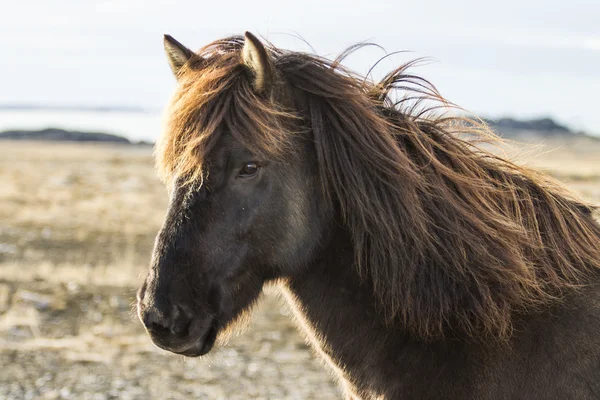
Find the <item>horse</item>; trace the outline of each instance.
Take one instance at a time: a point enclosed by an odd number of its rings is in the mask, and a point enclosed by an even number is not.
[[[137,313],[152,341],[160,348],[189,357],[202,356],[226,339],[254,308],[266,284],[278,287],[307,341],[338,379],[343,397],[350,399],[600,399],[600,227],[593,217],[594,208],[545,175],[517,165],[478,144],[494,134],[482,122],[459,113],[440,113],[438,107],[452,107],[427,80],[407,72],[412,63],[399,66],[377,83],[342,66],[343,56],[334,60],[277,47],[248,33],[215,41],[195,53],[167,34],[163,44],[178,85],[165,114],[165,129],[155,147],[156,168],[170,195],[165,222],[157,235],[148,274],[137,295]]]

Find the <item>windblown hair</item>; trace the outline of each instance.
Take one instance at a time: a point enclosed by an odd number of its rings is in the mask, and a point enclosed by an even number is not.
[[[388,321],[400,321],[407,330],[419,338],[435,338],[451,332],[472,336],[508,337],[512,333],[514,317],[559,301],[566,293],[587,283],[600,269],[600,228],[591,215],[593,209],[549,178],[513,164],[477,147],[471,138],[494,137],[484,126],[465,118],[436,116],[431,104],[448,105],[430,83],[407,72],[410,63],[394,70],[377,84],[342,68],[339,60],[331,61],[312,55],[283,50],[267,45],[277,80],[271,96],[255,95],[247,68],[241,63],[242,38],[234,37],[212,43],[199,51],[181,71],[179,88],[170,106],[167,132],[157,144],[157,167],[166,182],[185,175],[190,180],[202,178],[203,163],[222,131],[228,131],[253,151],[280,159],[297,150],[297,137],[305,135],[314,143],[323,190],[334,209],[338,210],[355,248],[356,266],[366,285],[371,285],[380,303],[382,314]],[[393,100],[394,93],[405,94],[398,101]]]

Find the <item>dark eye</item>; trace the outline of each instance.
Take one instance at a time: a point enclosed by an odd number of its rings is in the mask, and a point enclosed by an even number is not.
[[[258,172],[260,167],[257,163],[247,163],[247,164],[243,166],[239,173],[240,178],[241,177],[249,177],[253,176]]]

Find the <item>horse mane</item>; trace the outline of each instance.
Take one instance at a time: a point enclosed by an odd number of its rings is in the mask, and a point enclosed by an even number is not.
[[[386,321],[400,321],[407,331],[421,338],[437,338],[453,332],[470,336],[510,337],[515,315],[531,312],[561,300],[565,294],[588,283],[600,267],[600,226],[592,219],[593,206],[583,202],[552,179],[512,163],[478,147],[473,139],[497,139],[485,126],[472,119],[435,115],[436,108],[450,105],[428,81],[408,73],[410,62],[389,73],[381,82],[372,82],[341,67],[341,59],[332,61],[309,54],[286,51],[267,44],[275,69],[278,85],[292,91],[291,99],[301,99],[295,106],[283,105],[276,95],[268,97],[255,95],[240,55],[244,39],[236,37],[219,40],[201,49],[180,74],[180,88],[171,102],[167,133],[157,142],[157,167],[167,181],[176,176],[202,177],[202,162],[222,130],[227,129],[252,150],[279,158],[295,150],[296,135],[312,135],[324,191],[332,205],[338,209],[354,245],[356,268],[366,284],[372,285]]]

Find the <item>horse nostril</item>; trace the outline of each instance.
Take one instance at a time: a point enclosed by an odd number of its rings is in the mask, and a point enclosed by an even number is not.
[[[168,320],[168,316],[164,315],[160,310],[155,307],[149,307],[142,311],[142,321],[144,325],[148,330],[155,331],[159,331],[169,329],[170,323]]]
[[[173,308],[173,315],[172,322],[170,328],[171,332],[179,335],[187,332],[189,325],[190,320],[184,311],[180,306],[174,305]]]

